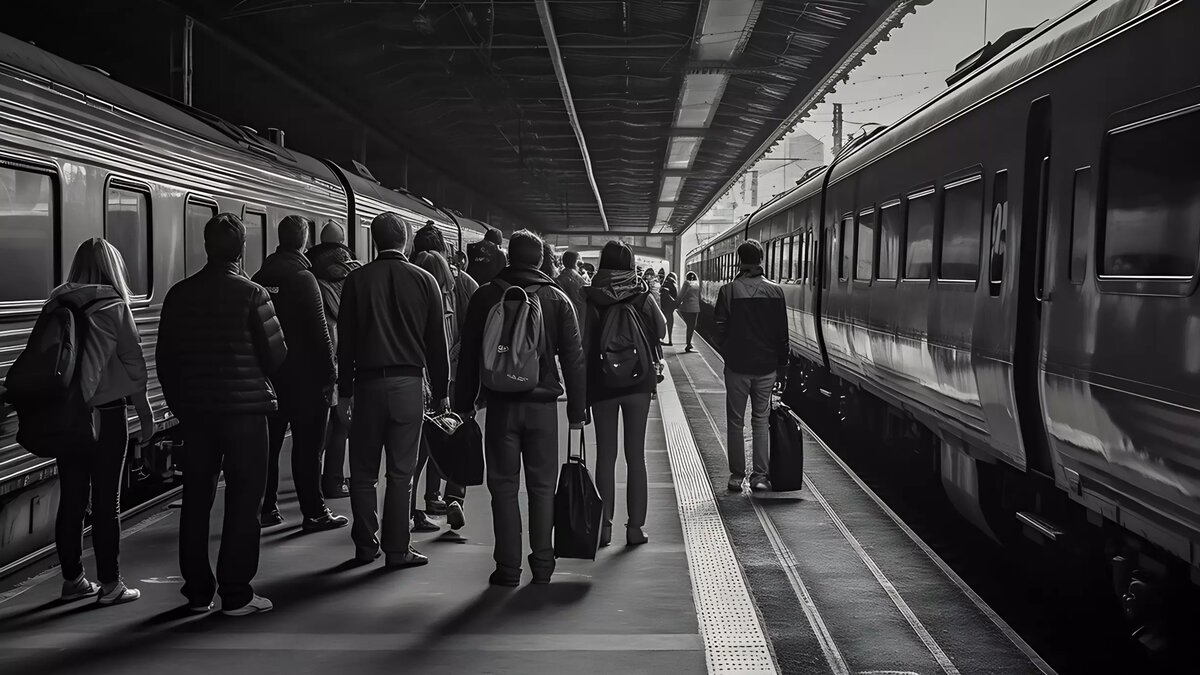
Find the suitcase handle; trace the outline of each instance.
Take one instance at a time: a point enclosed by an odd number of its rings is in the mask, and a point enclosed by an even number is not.
[[[585,433],[583,429],[579,429],[579,441],[578,446],[579,456],[572,455],[571,433],[576,430],[568,429],[568,434],[567,447],[568,451],[567,460],[575,459],[581,464],[586,466],[586,452]]]

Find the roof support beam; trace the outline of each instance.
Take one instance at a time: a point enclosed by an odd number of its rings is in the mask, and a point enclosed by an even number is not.
[[[607,232],[609,226],[601,194],[595,177],[595,173],[579,118],[575,108],[566,73],[561,51],[559,47],[548,0],[536,0],[536,7],[556,76],[558,81],[569,120],[578,142],[588,179],[593,192],[604,228]]]

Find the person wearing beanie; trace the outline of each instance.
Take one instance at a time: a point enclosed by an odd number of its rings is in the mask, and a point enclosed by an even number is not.
[[[267,290],[239,273],[247,231],[237,215],[222,212],[205,225],[204,238],[208,262],[201,270],[172,286],[162,305],[156,353],[157,372],[166,402],[179,420],[187,449],[185,453],[179,555],[188,609],[200,613],[212,610],[214,596],[219,593],[225,615],[239,616],[271,610],[272,602],[255,594],[251,583],[258,569],[260,532],[258,514],[266,483],[268,459],[268,416],[277,410],[276,392],[269,378],[276,376],[288,355],[283,333]],[[225,502],[220,554],[215,579],[209,561],[209,519],[220,473],[225,475]]]
[[[339,223],[329,219],[320,230],[321,243],[309,249],[305,254],[312,266],[311,270],[316,279],[321,293],[323,309],[335,356],[337,348],[337,326],[343,285],[348,274],[362,265],[355,258],[354,252],[345,244],[345,231]],[[336,405],[330,408],[329,421],[326,434],[321,481],[321,490],[325,499],[349,498],[349,493],[345,469],[346,449],[349,431],[349,420],[339,416]]]
[[[782,288],[763,277],[763,246],[751,238],[736,249],[741,271],[734,280],[720,287],[714,313],[714,345],[724,356],[727,405],[727,442],[730,476],[727,486],[730,491],[739,492],[746,477],[744,427],[745,411],[748,397],[752,408],[752,435],[753,461],[750,484],[755,493],[771,490],[768,474],[769,446],[769,422],[771,394],[777,383],[786,384],[789,349],[789,336],[785,302]]]
[[[322,293],[304,251],[313,223],[308,218],[289,214],[278,223],[278,249],[264,260],[263,266],[251,279],[269,292],[289,347],[287,359],[273,381],[277,386],[279,408],[269,419],[270,456],[265,494],[260,517],[261,527],[271,527],[285,522],[278,508],[279,458],[288,427],[292,432],[291,464],[293,480],[302,516],[302,531],[313,532],[339,528],[349,524],[347,517],[332,514],[325,504],[321,483],[321,453],[324,445],[330,407],[334,404],[336,373],[333,348],[324,311]]]
[[[586,297],[584,344],[587,365],[588,403],[594,416],[597,448],[596,481],[604,506],[604,518],[599,541],[605,547],[611,542],[615,494],[615,468],[619,444],[623,445],[627,466],[627,506],[626,543],[630,546],[645,544],[649,539],[643,530],[648,510],[648,488],[645,458],[645,439],[652,394],[657,383],[654,375],[645,376],[639,383],[621,387],[607,386],[602,372],[603,328],[605,315],[629,304],[636,309],[645,343],[657,351],[653,358],[662,358],[658,345],[666,330],[665,318],[658,306],[658,296],[635,271],[633,250],[621,240],[608,241],[602,250],[598,269],[591,285],[583,290]],[[618,440],[619,422],[623,417],[624,442]]]

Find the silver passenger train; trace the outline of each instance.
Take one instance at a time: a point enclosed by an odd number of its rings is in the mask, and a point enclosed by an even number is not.
[[[1193,36],[1200,23],[1200,3],[1180,0],[1094,0],[1028,32],[1014,32],[966,62],[947,91],[890,127],[870,132],[796,187],[689,256],[687,267],[701,275],[703,300],[711,309],[718,287],[736,274],[736,246],[749,237],[765,242],[768,276],[783,285],[789,306],[791,349],[802,383],[841,398],[843,411],[884,434],[913,429],[927,440],[949,495],[961,512],[995,536],[1023,534],[1060,545],[1078,535],[1100,535],[1125,598],[1166,578],[1200,581],[1200,295],[1200,45]]]
[[[171,285],[202,267],[206,259],[203,246],[203,224],[219,211],[239,214],[249,230],[244,266],[252,274],[277,243],[275,224],[286,214],[305,215],[319,227],[329,219],[343,225],[360,261],[374,255],[368,229],[372,217],[384,211],[396,211],[415,228],[433,220],[453,247],[464,247],[483,238],[484,224],[438,208],[426,199],[380,186],[362,166],[353,172],[273,143],[248,130],[173,101],[121,85],[100,72],[65,61],[19,40],[0,34],[0,379],[18,356],[47,295],[62,280],[75,249],[84,238],[104,236],[123,253],[135,295],[134,313],[151,367],[162,300]],[[6,414],[0,429],[0,570],[51,543],[58,499],[55,461],[30,455],[15,442],[16,416]],[[151,370],[150,397],[160,438],[175,424]]]

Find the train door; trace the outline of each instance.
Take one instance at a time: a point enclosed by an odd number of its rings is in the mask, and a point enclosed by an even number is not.
[[[1014,389],[1018,416],[1028,469],[1053,476],[1040,389],[1043,346],[1042,333],[1042,308],[1046,299],[1045,255],[1048,221],[1051,160],[1051,99],[1047,96],[1034,101],[1029,112],[1026,134],[1018,257],[1014,264],[1018,280],[1016,291],[1017,321],[1013,355]]]

